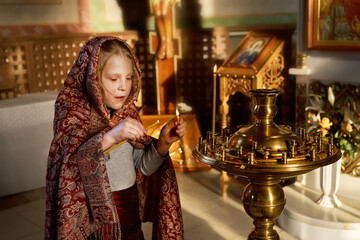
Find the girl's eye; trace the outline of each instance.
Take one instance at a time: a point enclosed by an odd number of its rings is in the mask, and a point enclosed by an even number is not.
[[[125,78],[128,80],[133,80],[133,76],[131,76],[129,77]]]

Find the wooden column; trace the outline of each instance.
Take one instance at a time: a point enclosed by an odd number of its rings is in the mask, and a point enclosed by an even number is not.
[[[177,58],[181,57],[180,44],[181,46],[179,39],[173,37],[174,57],[169,59],[156,59],[155,62],[156,73],[157,101],[157,106],[158,114],[171,114],[175,113],[176,104],[177,100],[176,95],[177,95],[176,88]],[[151,53],[155,53],[159,45],[159,41],[158,37],[155,32],[150,32],[150,49]]]

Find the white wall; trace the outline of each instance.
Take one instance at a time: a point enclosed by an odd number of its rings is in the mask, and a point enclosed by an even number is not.
[[[360,84],[360,52],[337,52],[315,51],[308,51],[309,56],[307,60],[307,65],[311,70],[311,74],[307,78],[308,81],[313,80],[327,81],[332,82],[351,83]]]
[[[40,93],[23,95],[13,99],[0,100],[0,160],[1,165],[0,172],[0,197],[16,193],[27,191],[45,186],[45,181],[47,161],[50,145],[53,135],[52,126],[54,115],[54,103],[57,96],[57,92],[49,92],[45,93]]]
[[[298,0],[220,0],[198,0],[201,7],[201,11],[200,12],[202,17],[232,16],[251,15],[267,14],[282,13],[290,13],[297,12],[298,6]]]

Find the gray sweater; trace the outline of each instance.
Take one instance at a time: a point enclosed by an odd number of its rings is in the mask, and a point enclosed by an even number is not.
[[[162,157],[157,151],[154,145],[154,141],[143,149],[133,147],[130,143],[126,142],[118,147],[109,152],[110,153],[105,154],[106,166],[112,192],[113,191],[117,191],[127,189],[135,184],[136,174],[135,168],[145,175],[150,175],[156,171],[167,157]]]

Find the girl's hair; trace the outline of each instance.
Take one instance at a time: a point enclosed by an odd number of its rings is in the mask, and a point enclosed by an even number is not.
[[[109,58],[114,55],[119,54],[128,59],[132,62],[133,69],[134,79],[136,79],[140,76],[136,68],[133,57],[129,50],[124,44],[117,40],[111,40],[104,42],[101,46],[98,62],[97,71],[97,76],[101,87],[102,85],[101,76],[104,67]]]

